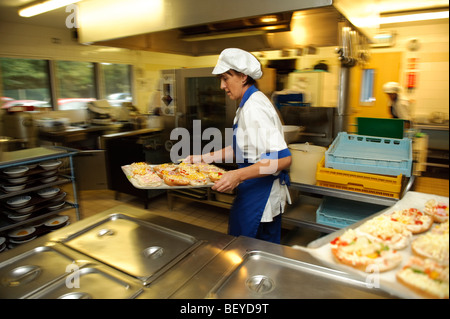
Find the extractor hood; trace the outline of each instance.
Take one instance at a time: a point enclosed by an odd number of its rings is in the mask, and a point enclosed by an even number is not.
[[[95,16],[96,8],[91,5],[103,0],[93,0],[80,3],[79,16],[80,23],[79,40],[83,43],[87,42],[99,45],[141,50],[198,56],[219,54],[226,47],[238,47],[248,51],[280,50],[290,48],[335,46],[339,45],[339,22],[346,21],[370,39],[370,30],[376,27],[367,28],[356,25],[362,21],[370,21],[360,16],[374,15],[374,11],[366,9],[376,0],[361,0],[356,2],[349,0],[285,0],[281,1],[265,0],[229,0],[225,2],[220,0],[145,0],[146,7],[139,10],[123,10],[116,20],[113,13],[120,9],[99,12]],[[123,0],[109,0],[105,6],[117,5]],[[127,0],[125,5],[130,6],[140,0]],[[145,13],[149,10],[149,5],[153,5],[151,12],[145,17]],[[97,21],[89,21],[89,17],[95,17]],[[133,16],[127,20],[127,13]],[[108,25],[113,20],[114,24]]]

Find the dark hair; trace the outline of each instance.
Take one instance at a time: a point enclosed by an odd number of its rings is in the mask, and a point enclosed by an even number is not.
[[[247,79],[244,84],[245,85],[251,85],[249,86],[253,85],[257,86],[257,84],[256,80],[254,80],[251,76],[247,75]],[[244,73],[237,71],[233,69],[231,69],[224,73],[229,73],[227,74],[231,75],[233,74],[229,71],[232,71],[237,74],[242,74],[246,75]]]
[[[252,77],[248,76],[247,75],[247,79],[245,83],[243,84],[248,85],[253,85],[257,86],[257,84],[256,79],[255,81]]]

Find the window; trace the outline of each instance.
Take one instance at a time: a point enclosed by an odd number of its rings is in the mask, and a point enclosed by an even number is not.
[[[64,61],[56,61],[56,75],[58,86],[58,110],[83,109],[87,108],[87,103],[96,99],[95,78],[95,71],[93,63],[86,62]]]
[[[119,64],[102,63],[101,67],[105,86],[104,90],[106,98],[112,106],[122,106],[122,102],[132,102],[131,85],[131,68],[129,65]]]
[[[106,98],[112,106],[122,106],[122,102],[132,102],[131,84],[132,80],[131,65],[105,63],[99,64],[87,62],[71,61],[53,61],[32,59],[12,58],[0,57],[0,79],[1,83],[0,90],[0,107],[7,108],[14,106],[33,106],[37,109],[42,108],[53,108],[58,110],[85,109],[90,101],[97,100],[98,96]],[[52,101],[53,97],[58,101]]]
[[[3,91],[1,95],[2,99],[2,108],[8,108],[14,106],[18,106],[22,105],[33,106],[37,108],[51,107],[51,97],[48,70],[48,61],[44,60],[5,58],[0,58],[0,63],[2,87]]]
[[[362,75],[361,91],[360,100],[361,103],[371,103],[375,101],[374,92],[374,78],[375,70],[373,69],[364,69]]]

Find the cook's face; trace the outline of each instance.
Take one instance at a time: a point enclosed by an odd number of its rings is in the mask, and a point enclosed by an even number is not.
[[[245,75],[237,73],[232,70],[229,71],[220,75],[220,88],[223,89],[232,100],[237,100],[242,98],[244,92],[243,89],[245,80],[246,80]]]
[[[395,101],[397,97],[397,93],[387,93],[387,94],[389,97],[391,101]]]

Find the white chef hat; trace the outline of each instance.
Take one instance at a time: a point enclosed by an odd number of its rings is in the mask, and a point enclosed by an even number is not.
[[[399,83],[395,82],[388,82],[383,85],[383,91],[386,93],[400,93],[401,89],[401,87]]]
[[[241,49],[233,48],[229,48],[222,51],[220,55],[217,63],[212,73],[213,74],[222,74],[226,72],[231,69],[242,73],[249,76],[255,80],[260,79],[262,76],[261,64],[255,56],[248,52]]]

